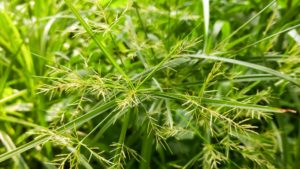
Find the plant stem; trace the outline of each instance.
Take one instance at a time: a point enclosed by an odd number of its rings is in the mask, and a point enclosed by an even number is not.
[[[147,132],[147,123],[145,123],[144,126],[146,129],[144,135],[144,139],[143,141],[141,155],[145,161],[143,160],[141,160],[139,165],[139,169],[149,169],[150,167],[150,162],[152,151],[153,141],[154,137],[154,133],[151,129],[150,133]]]
[[[121,145],[125,143],[124,142],[126,134],[127,129],[131,114],[131,107],[128,107],[128,111],[126,115],[125,116],[125,117],[122,127],[121,133],[119,138],[119,142],[117,142]],[[117,149],[115,155],[113,162],[114,163],[115,163],[119,160],[119,156],[121,149]]]

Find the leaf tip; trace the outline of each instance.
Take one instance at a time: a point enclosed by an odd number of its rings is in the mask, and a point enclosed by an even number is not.
[[[292,113],[297,113],[297,111],[296,110],[288,109],[281,109],[279,110],[283,113],[291,112]]]

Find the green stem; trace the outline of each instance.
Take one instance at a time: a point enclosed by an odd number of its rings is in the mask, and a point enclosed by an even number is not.
[[[154,136],[154,133],[151,129],[150,134],[147,132],[147,126],[148,126],[146,122],[144,125],[145,129],[146,128],[145,130],[143,142],[142,147],[141,156],[142,156],[144,160],[141,160],[139,165],[139,169],[150,169],[150,161],[152,152],[152,148]]]
[[[127,129],[131,114],[131,107],[128,107],[128,111],[126,115],[125,116],[125,117],[122,127],[121,133],[119,138],[119,142],[117,142],[121,145],[125,143],[124,142],[126,134]],[[115,155],[113,162],[114,163],[115,163],[119,160],[119,156],[121,149],[117,149]]]

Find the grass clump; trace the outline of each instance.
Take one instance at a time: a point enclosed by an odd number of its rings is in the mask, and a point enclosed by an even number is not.
[[[125,168],[264,168],[295,168],[300,160],[300,151],[299,118],[296,112],[300,110],[299,103],[299,45],[299,19],[297,14],[300,4],[295,1],[245,1],[241,2],[221,1],[132,1],[71,1],[67,0],[47,1],[16,1],[0,1],[0,104],[1,113],[0,136],[0,167],[5,168]]]

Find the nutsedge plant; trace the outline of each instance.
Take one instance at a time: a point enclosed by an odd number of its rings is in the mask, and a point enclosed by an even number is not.
[[[206,169],[221,168],[294,168],[299,166],[300,157],[299,94],[299,17],[297,13],[300,3],[293,1],[243,1],[243,2],[196,0],[173,1],[97,0],[75,1],[65,0],[47,1],[31,0],[26,2],[16,1],[0,1],[0,108],[1,112],[0,137],[0,167],[5,168],[49,168],[53,169],[76,168],[138,168],[142,169],[159,168],[202,168]]]

